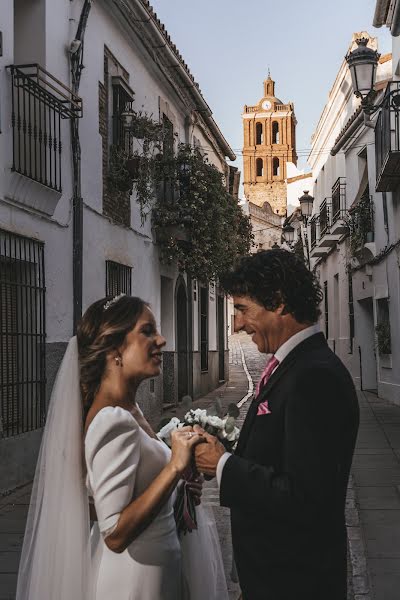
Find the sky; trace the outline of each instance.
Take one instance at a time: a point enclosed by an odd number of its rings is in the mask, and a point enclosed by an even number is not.
[[[306,162],[311,136],[317,124],[342,61],[349,47],[353,32],[366,31],[378,37],[380,53],[391,52],[391,40],[388,28],[375,29],[372,24],[376,0],[336,0],[329,2],[317,0],[149,0],[189,67],[213,113],[215,119],[238,158],[236,163],[241,170],[242,130],[241,115],[245,104],[251,105],[257,103],[263,95],[263,82],[270,68],[272,78],[276,81],[275,93],[284,103],[294,101],[297,121],[297,150],[299,157],[299,167],[308,169]]]

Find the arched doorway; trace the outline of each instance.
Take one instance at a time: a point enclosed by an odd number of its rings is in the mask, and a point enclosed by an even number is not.
[[[178,382],[177,386],[178,394],[178,402],[182,401],[182,397],[188,393],[188,318],[187,295],[186,287],[182,279],[180,279],[177,284],[176,299],[176,335],[177,347],[178,369]]]

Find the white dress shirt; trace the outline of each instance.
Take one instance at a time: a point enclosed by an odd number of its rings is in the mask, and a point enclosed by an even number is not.
[[[282,344],[274,354],[269,354],[267,360],[267,365],[272,356],[275,356],[279,363],[271,374],[275,372],[283,361],[294,348],[308,338],[320,332],[320,324],[315,324],[304,329],[290,337],[287,341]],[[227,460],[233,455],[226,451],[219,460],[216,470],[216,475],[218,486],[220,486],[223,469]]]

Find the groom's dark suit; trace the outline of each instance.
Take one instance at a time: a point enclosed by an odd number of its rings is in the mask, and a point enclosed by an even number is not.
[[[302,342],[289,353],[272,375],[257,399],[252,402],[243,426],[235,455],[228,459],[223,469],[220,490],[221,505],[231,508],[233,546],[244,600],[346,600],[346,532],[344,515],[346,491],[359,422],[359,409],[355,389],[348,371],[328,346],[322,333],[317,333]],[[257,416],[258,403],[267,400],[271,413]]]

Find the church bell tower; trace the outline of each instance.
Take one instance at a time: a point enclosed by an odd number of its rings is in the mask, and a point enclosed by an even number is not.
[[[275,95],[275,83],[269,74],[264,83],[264,95],[256,105],[250,106],[245,105],[242,117],[244,134],[243,157],[244,185],[244,193],[247,201],[262,207],[267,201],[270,205],[273,212],[282,216],[286,214],[287,197],[286,178],[286,163],[290,162],[296,165],[297,159],[295,137],[296,120],[293,103],[283,104]]]

